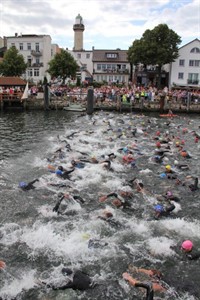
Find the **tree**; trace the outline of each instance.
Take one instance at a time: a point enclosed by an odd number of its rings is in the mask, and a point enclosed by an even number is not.
[[[27,65],[24,60],[24,58],[22,54],[19,54],[19,51],[15,48],[17,47],[13,46],[6,51],[4,55],[3,60],[0,64],[0,74],[4,76],[18,76],[20,77],[25,71],[27,67]]]
[[[179,56],[178,51],[178,46],[181,42],[181,37],[171,29],[170,30],[166,24],[161,24],[157,26],[152,30],[146,30],[143,34],[141,40],[135,40],[129,48],[128,51],[128,58],[129,62],[136,65],[139,63],[146,65],[158,65],[158,76],[159,74],[158,83],[158,87],[160,87],[161,77],[161,69],[163,65],[173,62]]]
[[[56,54],[54,58],[49,62],[49,69],[47,70],[52,77],[61,77],[64,85],[66,78],[71,77],[76,77],[76,72],[78,71],[79,67],[72,55],[70,53],[63,49],[61,49],[61,52]]]

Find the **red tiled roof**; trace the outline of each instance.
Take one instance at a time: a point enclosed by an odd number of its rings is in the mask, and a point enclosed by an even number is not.
[[[18,77],[0,77],[0,86],[24,86],[26,85],[26,81],[25,81],[22,79]]]

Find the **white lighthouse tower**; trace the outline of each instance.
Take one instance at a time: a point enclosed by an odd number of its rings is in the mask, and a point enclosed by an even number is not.
[[[74,35],[74,45],[73,50],[76,51],[82,51],[83,49],[83,32],[85,28],[84,26],[82,17],[81,17],[79,13],[78,15],[75,19],[75,24],[73,25]]]

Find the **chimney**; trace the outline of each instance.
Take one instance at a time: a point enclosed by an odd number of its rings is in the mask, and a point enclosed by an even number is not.
[[[18,33],[15,33],[15,37],[19,36],[18,35]]]

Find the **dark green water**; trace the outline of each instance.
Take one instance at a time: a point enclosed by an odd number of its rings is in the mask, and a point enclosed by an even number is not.
[[[186,116],[172,120],[170,126],[167,120],[154,115],[144,116],[126,114],[122,115],[100,112],[91,118],[74,113],[50,111],[51,112],[9,112],[0,114],[0,198],[1,202],[0,215],[0,258],[6,262],[7,266],[6,270],[0,272],[0,296],[4,299],[31,299],[35,300],[66,299],[117,299],[143,299],[143,294],[135,288],[129,286],[122,278],[122,273],[127,270],[129,263],[141,267],[159,269],[164,275],[164,281],[171,289],[164,295],[158,295],[159,299],[200,299],[199,272],[199,261],[184,261],[169,248],[180,241],[189,238],[193,240],[196,246],[200,248],[199,204],[199,191],[192,193],[187,187],[177,186],[174,181],[160,179],[159,174],[163,172],[164,166],[155,164],[151,161],[155,148],[153,137],[158,129],[163,135],[166,131],[185,140],[185,148],[190,151],[192,158],[186,162],[191,166],[189,170],[179,174],[181,179],[188,175],[199,176],[200,143],[195,145],[192,130],[199,131],[200,121],[198,115]],[[114,208],[110,202],[99,203],[98,198],[104,194],[121,190],[130,190],[128,180],[135,177],[143,181],[146,188],[153,193],[160,194],[167,190],[171,190],[180,197],[181,201],[176,206],[176,211],[172,217],[156,221],[152,218],[155,197],[149,194],[143,195],[132,190],[133,194],[131,200],[133,211]],[[72,188],[58,188],[48,184],[61,182],[55,174],[49,172],[47,158],[51,158],[59,147],[63,147],[64,157],[55,159],[54,166],[62,165],[68,168],[71,160],[80,158],[83,152],[102,160],[102,156],[114,152],[118,157],[112,162],[113,172],[106,171],[101,164],[86,164],[85,169],[76,169],[72,174],[72,180],[68,183]],[[38,278],[51,282],[57,278],[62,281],[60,270],[64,265],[85,270],[99,283],[95,288],[85,292],[77,292],[72,290],[60,291],[53,291],[37,285]],[[73,202],[67,204],[67,215],[59,216],[52,211],[60,191],[79,194],[85,199],[84,205]],[[137,144],[141,154],[135,153],[137,169],[122,164],[122,158],[117,150],[133,143]],[[115,219],[124,226],[114,227],[97,218],[105,208],[112,212]],[[19,181],[30,181],[39,178],[36,189],[25,192],[18,188]],[[97,238],[108,243],[107,247],[95,249],[88,249],[88,238]],[[173,165],[175,159],[181,160],[173,143],[166,164]],[[65,142],[58,142],[58,136],[70,144],[72,151],[66,151]],[[135,139],[130,133],[130,128],[138,127]],[[182,128],[188,127],[188,133],[183,135]],[[146,130],[147,136],[142,131]]]

